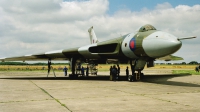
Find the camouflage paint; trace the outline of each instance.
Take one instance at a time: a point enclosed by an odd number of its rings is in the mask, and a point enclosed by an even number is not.
[[[154,40],[149,41],[147,38],[150,38],[150,35],[158,31],[152,26],[150,25],[145,25],[140,28],[138,32],[132,33],[131,37],[129,34],[124,36],[109,40],[92,44],[85,46],[77,48],[66,49],[62,50],[53,51],[42,53],[26,55],[23,56],[11,57],[0,58],[0,61],[18,61],[23,60],[21,61],[30,60],[48,60],[49,58],[53,60],[66,60],[71,58],[75,58],[96,59],[125,59],[133,59],[143,57],[144,57],[146,61],[147,58],[155,58],[153,54],[150,54],[152,50],[155,54],[156,52],[156,57],[168,55],[177,51],[180,47],[179,43],[177,46],[173,45],[174,46],[169,46],[173,44],[169,44],[168,46],[166,41],[165,49],[163,49],[168,51],[168,52],[164,54],[159,54],[165,52],[161,49],[158,48],[163,46],[161,42],[158,47],[155,49],[154,45]],[[170,43],[171,39],[166,39],[171,36],[170,35],[166,35],[165,40]],[[173,38],[176,39],[177,42],[178,40],[177,36]],[[145,41],[148,44],[144,44],[144,39]],[[151,49],[147,48],[151,45]],[[155,40],[156,42],[156,37]]]
[[[136,42],[135,41],[136,47],[134,51],[135,55],[139,56],[137,57],[144,56],[148,56],[145,52],[142,45],[144,38],[145,38],[151,34],[157,31],[155,30],[149,30],[151,31],[139,32],[136,34],[135,34],[133,38],[135,38]]]

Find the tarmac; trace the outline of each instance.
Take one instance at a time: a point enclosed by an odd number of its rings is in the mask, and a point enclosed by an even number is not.
[[[138,112],[142,112],[146,111],[151,112],[169,112],[173,111],[180,112],[200,112],[200,75],[180,74],[172,74],[170,70],[157,70],[153,69],[153,70],[147,69],[149,70],[144,70],[145,78],[141,81],[134,82],[130,82],[126,81],[123,74],[125,74],[123,71],[121,77],[120,81],[109,81],[109,76],[107,72],[99,72],[98,76],[82,77],[73,80],[63,76],[63,73],[61,72],[56,73],[57,77],[55,79],[52,72],[47,79],[46,72],[36,72],[32,71],[28,72],[4,71],[0,71],[0,112],[69,112]]]

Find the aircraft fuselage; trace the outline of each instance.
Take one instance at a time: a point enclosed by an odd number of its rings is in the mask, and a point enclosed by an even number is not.
[[[130,33],[121,37],[101,42],[96,43],[78,48],[78,51],[84,58],[89,59],[96,59],[105,58],[116,59],[123,58],[132,59],[136,59],[142,57],[146,57],[153,58],[153,59],[161,57],[172,54],[179,50],[180,49],[182,45],[181,41],[178,40],[178,38],[171,34],[164,32],[156,30],[150,30],[146,31],[139,31],[134,33]]]

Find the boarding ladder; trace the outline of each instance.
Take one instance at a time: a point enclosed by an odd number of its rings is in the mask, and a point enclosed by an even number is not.
[[[51,65],[50,70],[52,69],[55,79],[56,77],[53,67]],[[47,74],[47,78],[48,76],[50,72]]]

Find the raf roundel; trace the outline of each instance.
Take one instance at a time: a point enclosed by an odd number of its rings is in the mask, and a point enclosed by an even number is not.
[[[129,43],[129,48],[133,51],[134,51],[136,47],[135,38],[132,38]]]

